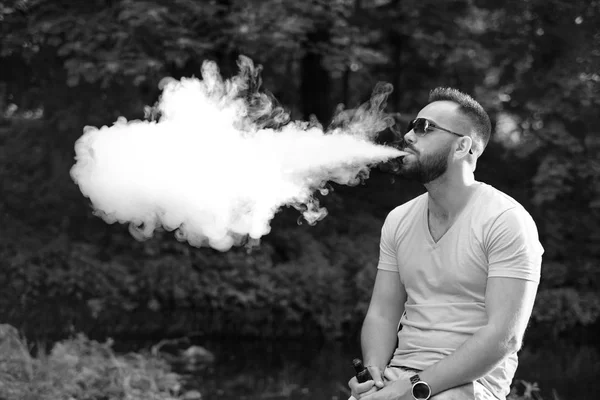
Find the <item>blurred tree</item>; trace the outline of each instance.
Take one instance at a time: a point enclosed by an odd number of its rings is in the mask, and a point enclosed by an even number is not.
[[[575,316],[563,321],[567,326],[553,328],[565,331],[577,325],[589,325],[600,318],[600,295],[597,289],[600,284],[598,237],[600,222],[598,206],[600,197],[600,170],[598,146],[600,116],[596,113],[599,105],[600,79],[598,73],[600,65],[600,1],[510,1],[508,7],[489,2],[486,14],[494,23],[488,25],[487,37],[497,50],[493,54],[495,68],[490,70],[487,79],[494,87],[497,96],[498,112],[506,123],[498,129],[497,139],[502,141],[512,150],[513,158],[535,160],[537,168],[529,189],[533,213],[538,223],[546,250],[544,276],[535,315],[538,320],[555,322],[555,318],[548,318],[559,309],[568,309],[566,313],[555,314]],[[556,282],[554,268],[565,268],[569,272]],[[548,306],[550,302],[560,301],[561,306]],[[545,289],[558,285],[565,289]]]
[[[198,75],[203,59],[215,59],[226,77],[236,72],[235,60],[241,53],[264,65],[264,85],[299,119],[314,114],[325,125],[339,102],[351,108],[366,100],[377,81],[390,81],[396,86],[388,107],[406,121],[425,103],[429,89],[439,85],[450,85],[474,94],[490,113],[497,129],[476,174],[521,201],[535,216],[546,251],[543,280],[533,319],[541,324],[552,324],[557,336],[576,326],[600,326],[598,249],[600,214],[599,122],[600,1],[576,0],[451,0],[348,0],[295,2],[291,0],[136,0],[9,0],[0,5],[0,116],[7,112],[10,127],[0,127],[1,180],[0,223],[6,231],[0,278],[17,286],[0,294],[0,313],[30,310],[59,301],[73,307],[62,308],[61,330],[74,321],[84,328],[78,308],[68,304],[68,296],[78,296],[92,316],[105,321],[133,310],[141,310],[139,326],[143,327],[148,314],[190,308],[219,321],[219,316],[248,317],[244,332],[254,335],[261,324],[277,327],[277,318],[289,324],[288,334],[298,334],[303,323],[334,337],[350,325],[356,327],[368,301],[380,224],[389,210],[423,189],[374,170],[365,186],[352,188],[338,187],[322,200],[333,212],[315,227],[293,227],[298,216],[296,210],[283,210],[273,222],[273,233],[265,238],[259,259],[238,251],[224,255],[205,250],[190,250],[186,245],[158,240],[136,244],[121,227],[108,226],[91,216],[84,200],[69,178],[74,143],[85,125],[109,125],[119,116],[142,118],[144,107],[158,100],[160,78]],[[10,293],[26,293],[28,297],[12,298]],[[235,332],[239,327],[221,326]]]

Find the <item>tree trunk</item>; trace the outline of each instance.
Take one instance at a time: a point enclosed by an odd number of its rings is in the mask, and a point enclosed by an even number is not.
[[[349,92],[350,82],[351,70],[350,66],[347,65],[344,72],[342,80],[342,86],[343,84],[342,91],[342,102],[346,107],[349,103]]]
[[[322,64],[322,55],[319,48],[321,44],[326,43],[329,38],[329,32],[326,27],[321,27],[307,35],[307,41],[305,45],[305,53],[301,63],[301,90],[302,111],[305,119],[309,119],[310,115],[315,115],[319,121],[323,124],[325,120],[329,118],[330,108],[329,100],[331,79],[329,74]]]

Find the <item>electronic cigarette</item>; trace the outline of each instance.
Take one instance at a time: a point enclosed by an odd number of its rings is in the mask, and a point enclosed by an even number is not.
[[[352,363],[356,372],[356,377],[359,383],[362,383],[372,379],[372,378],[368,370],[363,364],[361,360],[357,358],[356,358],[354,359],[353,359]]]

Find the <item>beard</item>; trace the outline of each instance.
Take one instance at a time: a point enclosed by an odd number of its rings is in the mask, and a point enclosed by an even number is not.
[[[407,164],[402,164],[398,172],[400,175],[410,179],[415,180],[422,184],[428,183],[438,178],[444,174],[448,167],[448,163],[449,153],[448,149],[443,149],[434,154],[422,156],[418,154],[413,154],[415,161],[412,161]]]

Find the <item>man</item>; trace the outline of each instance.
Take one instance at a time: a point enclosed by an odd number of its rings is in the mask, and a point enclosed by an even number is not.
[[[363,400],[399,399],[403,400],[424,399],[446,400],[481,399],[506,399],[517,365],[517,355],[532,309],[540,276],[542,249],[534,221],[524,208],[512,198],[489,185],[475,181],[474,174],[477,160],[484,150],[490,137],[491,124],[488,116],[480,104],[467,95],[451,88],[436,88],[430,93],[429,104],[419,112],[404,138],[406,154],[399,173],[422,182],[428,192],[390,211],[382,229],[378,269],[370,305],[363,325],[361,338],[364,361],[374,379],[361,384],[353,377],[349,383],[353,397]]]

